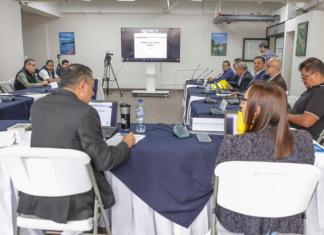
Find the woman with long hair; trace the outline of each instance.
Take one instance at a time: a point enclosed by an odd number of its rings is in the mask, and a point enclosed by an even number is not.
[[[216,164],[227,161],[256,161],[279,162],[284,162],[314,164],[314,152],[312,138],[310,134],[303,130],[289,130],[287,114],[287,98],[284,90],[273,82],[257,81],[251,86],[244,95],[240,105],[245,126],[245,133],[241,135],[229,136],[225,136],[219,151]],[[226,209],[218,206],[216,212],[217,219],[225,230],[225,234],[263,235],[273,231],[281,233],[298,234],[303,234],[303,216],[299,215],[276,219],[269,219],[246,216]],[[280,195],[272,195],[276,197],[280,200]]]

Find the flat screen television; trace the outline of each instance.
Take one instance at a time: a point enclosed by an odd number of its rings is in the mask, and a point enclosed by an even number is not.
[[[180,28],[121,28],[121,42],[122,60],[125,62],[180,62]]]

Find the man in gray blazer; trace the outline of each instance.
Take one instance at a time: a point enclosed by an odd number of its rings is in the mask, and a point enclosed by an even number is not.
[[[93,94],[93,82],[92,71],[86,66],[78,64],[73,64],[69,66],[67,75],[62,81],[63,88],[58,92],[47,96],[39,100],[34,103],[31,110],[32,128],[31,147],[40,147],[63,148],[80,150],[86,153],[90,156],[95,176],[103,202],[105,208],[111,207],[115,202],[112,190],[104,175],[104,171],[109,170],[119,165],[128,159],[129,149],[134,145],[135,141],[134,135],[131,133],[125,136],[120,144],[114,147],[110,147],[104,142],[101,130],[100,118],[96,110],[88,104]],[[20,197],[17,212],[27,215],[32,215],[62,223],[72,220],[79,220],[88,218],[93,216],[94,194],[92,190],[85,193],[71,196],[51,198],[43,197],[37,197],[20,192]]]

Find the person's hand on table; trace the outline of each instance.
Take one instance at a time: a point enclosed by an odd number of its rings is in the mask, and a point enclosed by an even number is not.
[[[126,143],[130,149],[134,144],[135,146],[135,137],[133,133],[131,132],[127,134],[128,135],[123,136],[122,141]]]
[[[227,85],[227,89],[232,90],[234,89],[232,85],[229,83]]]
[[[43,80],[45,81],[41,81],[41,85],[43,86],[47,86],[49,84],[47,80]]]

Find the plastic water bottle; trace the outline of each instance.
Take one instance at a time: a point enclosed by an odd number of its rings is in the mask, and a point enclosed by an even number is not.
[[[136,111],[136,122],[137,120],[136,128],[136,132],[139,133],[144,133],[146,128],[145,129],[144,118],[144,102],[142,98],[138,99]]]

